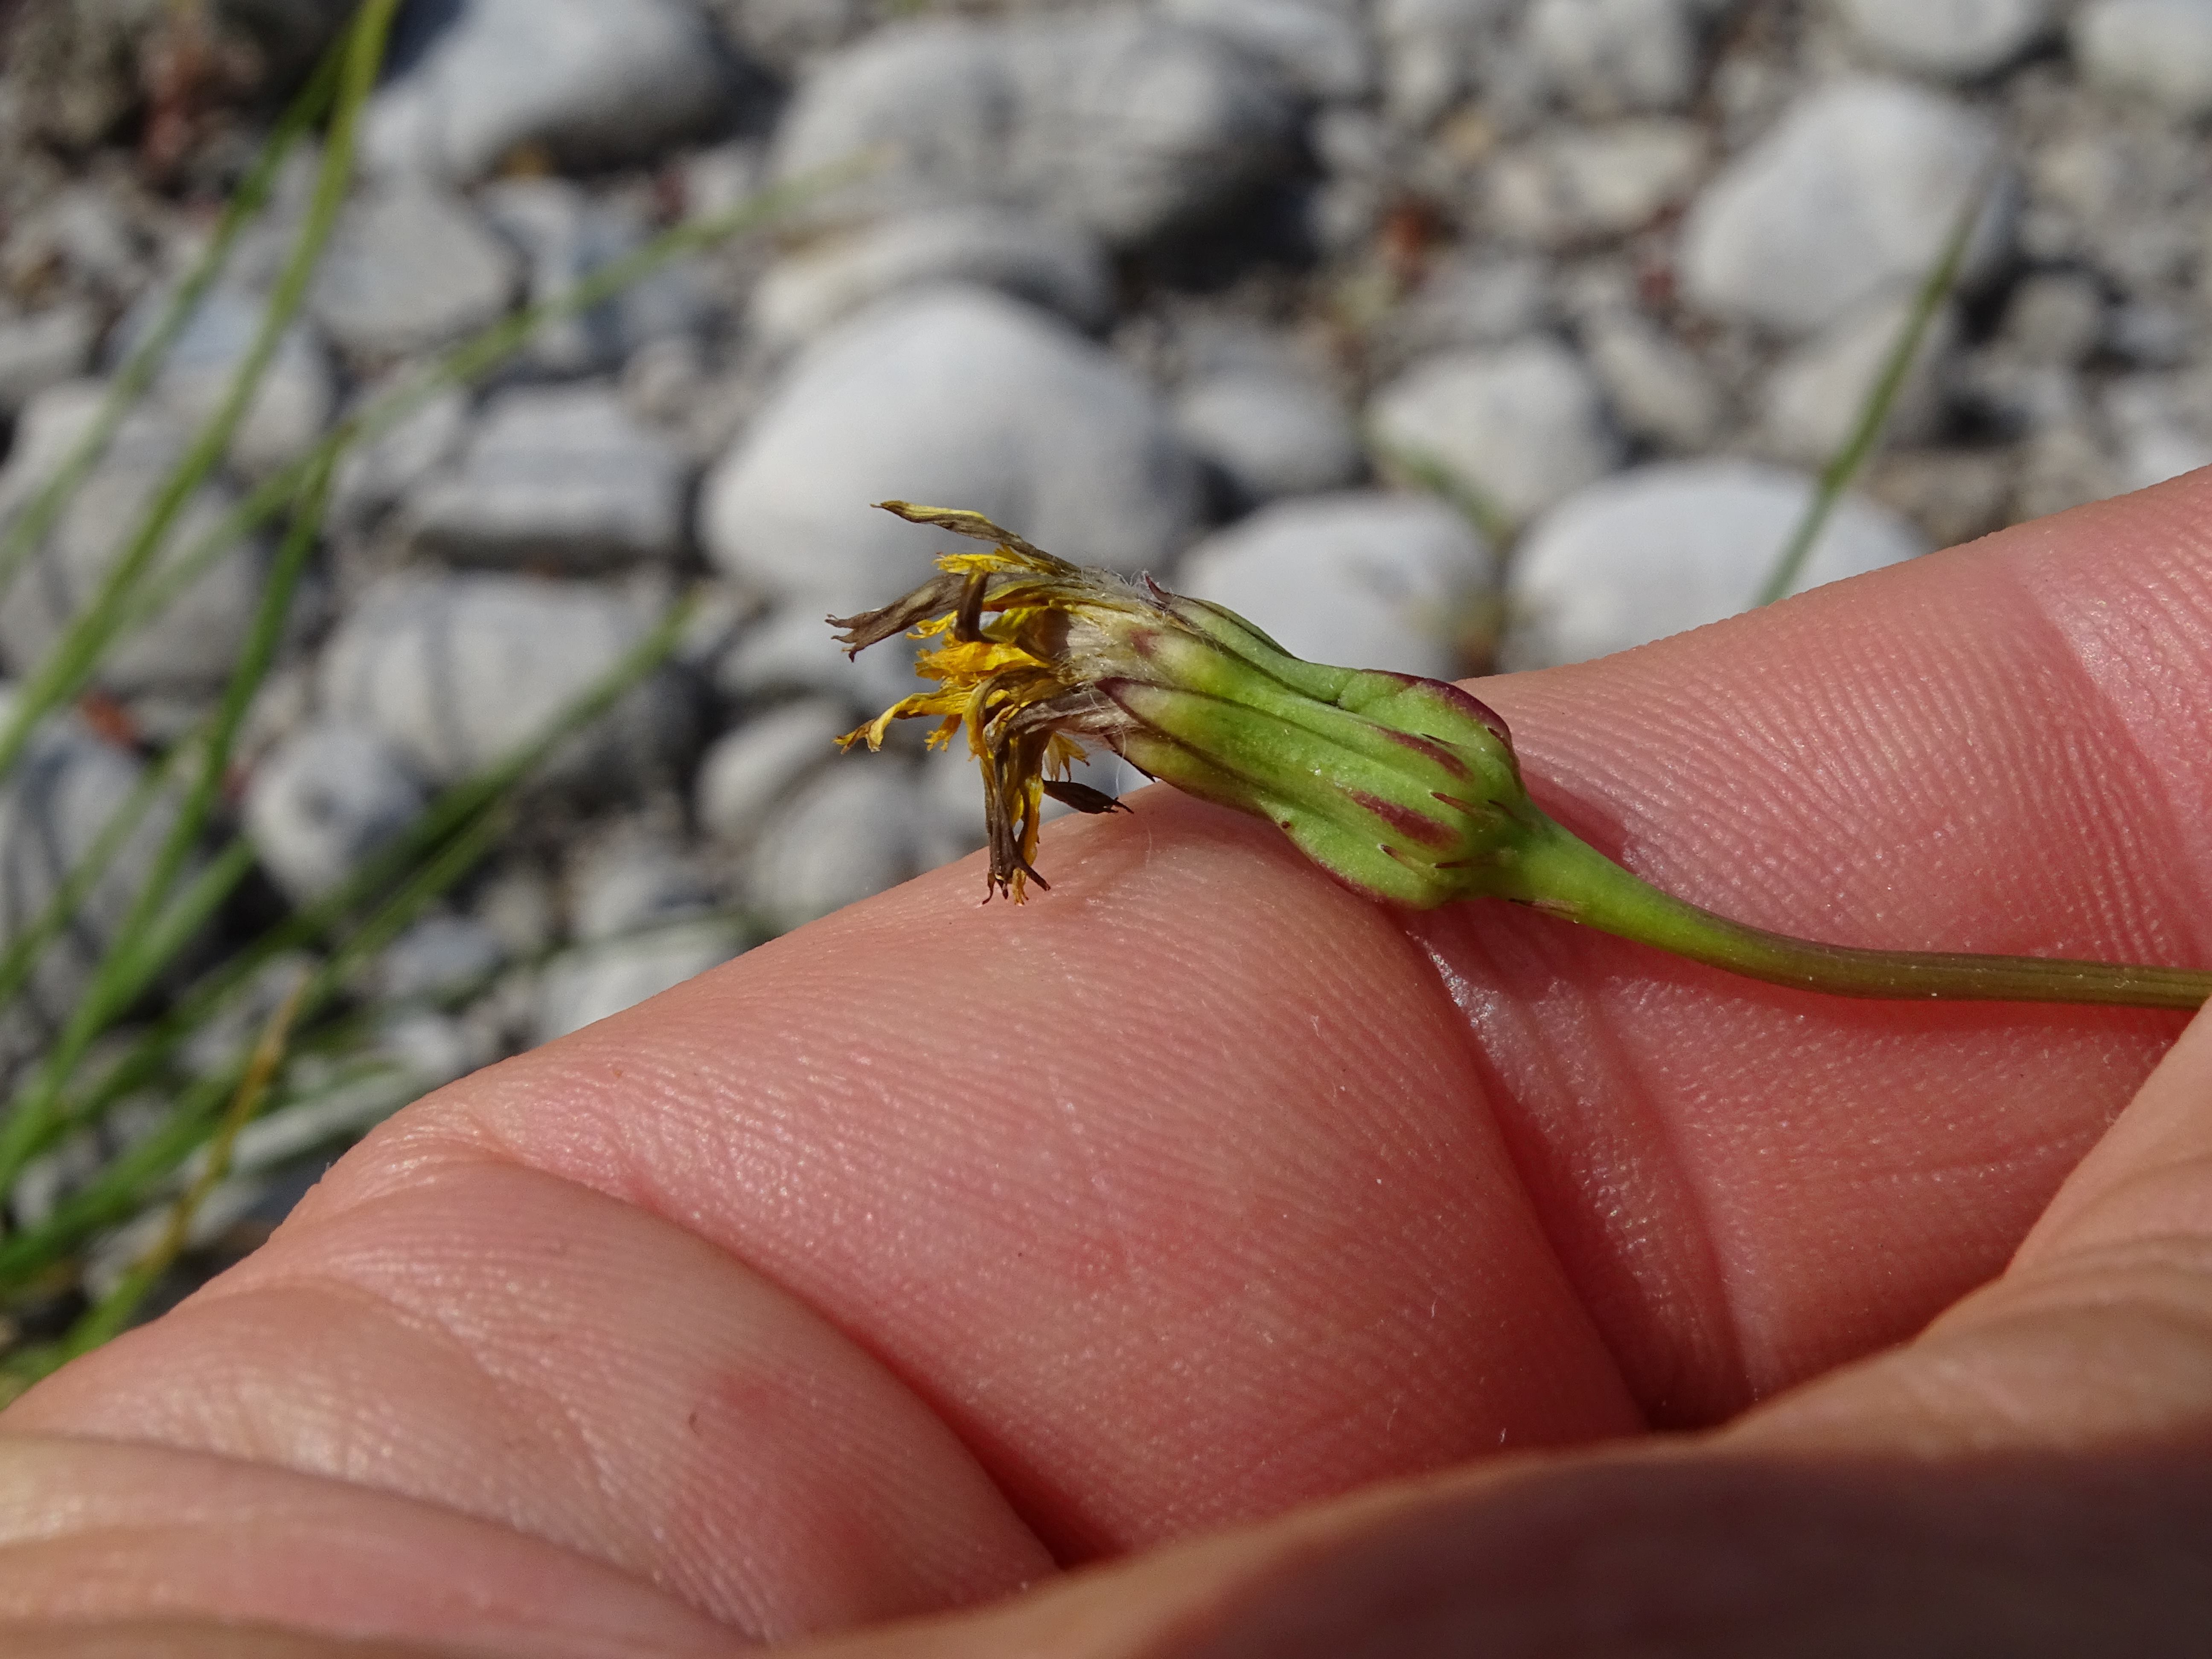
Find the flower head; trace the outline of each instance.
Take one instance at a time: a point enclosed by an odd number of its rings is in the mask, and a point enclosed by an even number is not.
[[[1542,819],[1526,799],[1504,722],[1471,696],[1444,682],[1304,662],[1227,609],[1060,560],[975,514],[892,501],[879,504],[899,516],[992,544],[990,551],[942,555],[935,578],[889,606],[833,623],[850,653],[905,631],[925,641],[915,667],[936,689],[908,696],[842,741],[878,746],[891,722],[908,717],[938,720],[933,746],[963,731],[982,772],[989,836],[989,889],[1021,902],[1027,880],[1048,886],[1034,866],[1042,799],[1050,796],[1085,811],[1111,811],[1119,803],[1066,777],[1093,742],[1195,795],[1273,821],[1310,857],[1359,891],[1421,908],[1482,892],[1518,896],[1515,852]]]
[[[935,683],[840,740],[877,747],[897,719],[935,719],[934,744],[963,730],[983,773],[989,829],[988,889],[1020,902],[1035,871],[1042,799],[1051,795],[1087,811],[1115,811],[1117,802],[1066,779],[1086,742],[1101,742],[1151,775],[1210,800],[1272,820],[1307,854],[1356,890],[1419,908],[1484,895],[1532,904],[1560,917],[1773,983],[1860,996],[2009,999],[2197,1008],[2212,994],[2212,971],[2030,958],[1873,951],[1802,940],[1735,922],[1660,891],[1547,817],[1527,796],[1504,722],[1477,700],[1449,683],[1304,662],[1227,609],[1060,561],[975,514],[890,501],[884,509],[991,544],[990,552],[943,555],[935,578],[887,607],[833,623],[851,653],[907,630],[924,642],[917,672]]]

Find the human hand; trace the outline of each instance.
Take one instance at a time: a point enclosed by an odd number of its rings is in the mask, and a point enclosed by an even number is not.
[[[267,1248],[171,1316],[64,1370],[1,1416],[0,1604],[17,1653],[249,1651],[217,1619],[501,1654],[685,1654],[836,1630],[824,1655],[1420,1652],[1838,1651],[1993,1628],[2006,1651],[2148,1650],[2203,1629],[2212,1390],[2212,1021],[2172,1050],[2177,1016],[2095,1009],[1844,1002],[1757,985],[1495,904],[1407,917],[1350,897],[1259,826],[1153,790],[1127,816],[1057,825],[1046,845],[1055,889],[1024,909],[979,905],[974,866],[939,872],[420,1104],[344,1159]],[[1546,810],[1673,890],[1744,920],[1850,943],[2212,962],[2212,571],[2205,474],[1598,665],[1489,684]],[[1127,1558],[993,1610],[917,1626],[877,1622],[990,1601],[1070,1563]],[[101,1624],[159,1618],[168,1646],[92,1647]]]

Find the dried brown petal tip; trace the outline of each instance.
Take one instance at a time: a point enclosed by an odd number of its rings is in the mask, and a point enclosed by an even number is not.
[[[939,507],[891,499],[873,504],[878,507],[913,523],[936,526],[975,539],[989,542],[1060,568],[1075,568],[974,511]]]

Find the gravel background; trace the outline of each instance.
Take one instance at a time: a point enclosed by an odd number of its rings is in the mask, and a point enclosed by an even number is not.
[[[1433,674],[1577,659],[1717,618],[1750,602],[1961,207],[1984,192],[1964,284],[1929,337],[1879,457],[1814,556],[1808,582],[1848,574],[2212,461],[2206,267],[2212,0],[1163,0],[1151,6],[782,0],[416,0],[367,119],[362,185],[199,523],[410,362],[683,222],[873,143],[896,161],[762,237],[684,264],[544,335],[492,386],[441,400],[347,467],[311,594],[252,725],[235,805],[263,859],[258,919],[327,889],[437,789],[499,755],[619,655],[679,587],[710,584],[708,611],[678,662],[561,758],[507,850],[378,965],[372,989],[392,997],[489,983],[463,1006],[394,1018],[380,1040],[407,1079],[259,1128],[247,1160],[268,1171],[430,1085],[615,1012],[745,947],[981,844],[981,808],[967,765],[898,752],[841,761],[829,739],[901,692],[899,660],[844,662],[820,620],[909,586],[944,538],[867,509],[887,495],[982,509],[1064,556],[1161,578],[1241,609],[1305,655]],[[0,416],[9,431],[0,516],[21,509],[193,253],[277,106],[350,8],[332,0],[88,1],[0,8]],[[100,690],[0,796],[0,936],[24,923],[158,748],[211,706],[270,550],[229,556],[104,668]],[[0,667],[33,667],[243,350],[312,177],[303,161],[65,521],[0,605]],[[130,854],[0,1036],[19,1063],[70,1003],[129,895]],[[149,1117],[151,1105],[41,1162],[10,1200],[31,1220]],[[246,1181],[211,1207],[205,1232],[275,1202]]]

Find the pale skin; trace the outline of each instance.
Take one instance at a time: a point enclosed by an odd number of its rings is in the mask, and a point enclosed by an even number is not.
[[[2189,1652],[2212,1613],[2212,1019],[2123,1010],[1850,1002],[1752,983],[1492,902],[1410,917],[1357,900],[1302,863],[1271,830],[1152,789],[1133,814],[1053,825],[1039,858],[1053,891],[986,908],[973,860],[801,931],[629,1013],[443,1091],[347,1157],[265,1249],[170,1316],[54,1376],[0,1418],[0,1646],[12,1656],[704,1655],[769,1638],[848,1659],[1351,1655],[1907,1652]],[[1855,944],[2212,963],[2212,471],[1598,665],[1487,683],[1544,807],[1664,887],[1747,921]]]

